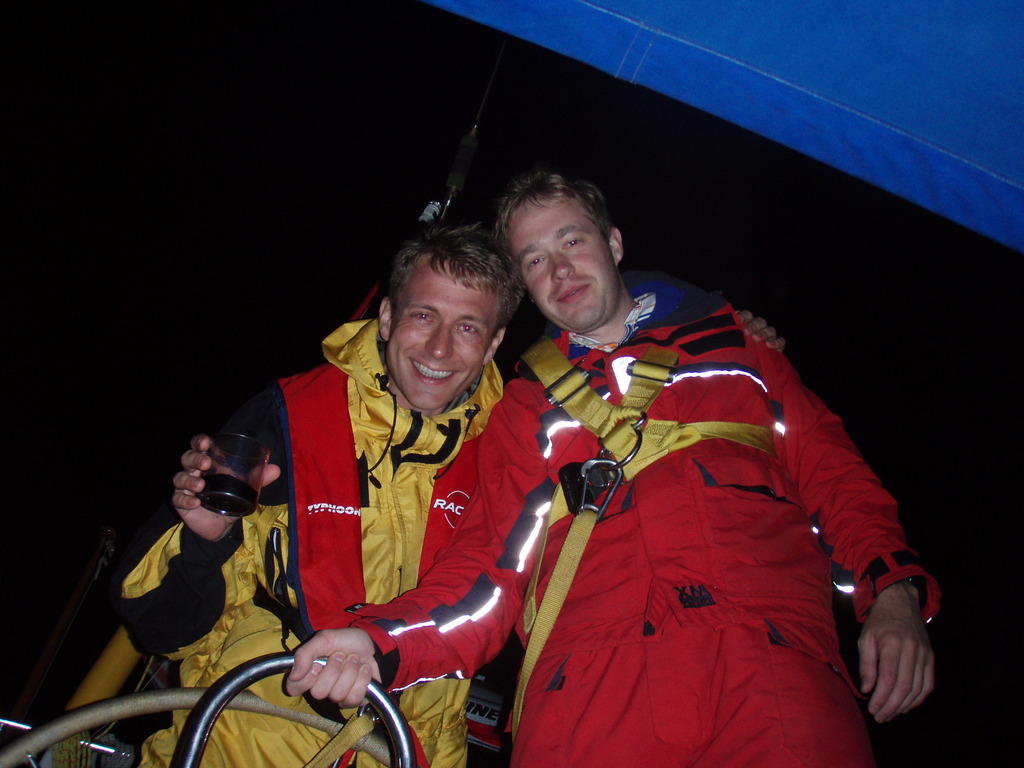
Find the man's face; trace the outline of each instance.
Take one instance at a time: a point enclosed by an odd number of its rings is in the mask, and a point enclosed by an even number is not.
[[[444,273],[436,273],[424,259],[415,269],[394,305],[386,297],[382,302],[379,315],[381,336],[386,340],[386,365],[391,389],[399,406],[431,416],[442,413],[449,403],[471,386],[485,364],[491,360],[504,334],[504,329],[497,329],[497,297],[493,292],[466,287]]]
[[[621,234],[613,227],[607,240],[602,237],[596,224],[590,220],[575,200],[557,197],[540,205],[528,203],[521,206],[512,216],[508,232],[509,249],[523,276],[528,292],[546,318],[561,328],[589,336],[603,342],[618,342],[622,336],[624,323],[633,303],[621,280],[617,266],[623,255]]]

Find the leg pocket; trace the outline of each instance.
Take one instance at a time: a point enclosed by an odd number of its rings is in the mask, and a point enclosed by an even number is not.
[[[573,705],[572,693],[565,693],[566,672],[570,659],[568,655],[546,654],[539,659],[530,679],[518,732],[514,744],[512,766],[568,766],[568,748],[573,735],[567,724],[569,719],[567,713]]]
[[[866,725],[856,701],[845,680],[826,663],[793,648],[768,643],[768,652],[775,689],[776,704],[784,746],[806,766],[863,768],[874,765]]]
[[[513,756],[513,768],[600,766],[654,765],[663,768],[685,765],[686,744],[692,738],[694,719],[682,707],[677,681],[678,659],[663,664],[660,650],[650,656],[647,650],[665,647],[660,643],[635,643],[611,648],[577,652],[540,664],[531,681],[530,690]]]

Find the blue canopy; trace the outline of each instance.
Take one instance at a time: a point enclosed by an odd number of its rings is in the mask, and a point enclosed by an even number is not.
[[[770,3],[730,0],[428,0],[424,1],[587,63],[618,78],[641,84],[774,140],[903,197],[1019,251],[1024,249],[1024,6],[1017,0],[857,0],[778,0]]]

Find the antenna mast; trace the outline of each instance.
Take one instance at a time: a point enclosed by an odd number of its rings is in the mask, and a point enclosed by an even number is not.
[[[478,137],[479,127],[483,112],[494,82],[507,42],[504,38],[489,79],[473,122],[468,132],[463,136],[448,175],[446,183],[446,194],[443,202],[435,200],[428,202],[418,220],[425,224],[442,223],[455,198],[464,188],[474,156],[479,144]]]

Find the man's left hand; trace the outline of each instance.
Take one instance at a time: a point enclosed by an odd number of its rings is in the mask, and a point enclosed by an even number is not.
[[[888,586],[879,594],[866,619],[859,639],[861,690],[864,694],[871,692],[868,710],[878,723],[885,722],[916,707],[930,694],[934,686],[934,656],[924,623],[920,616],[917,589],[905,580]]]

